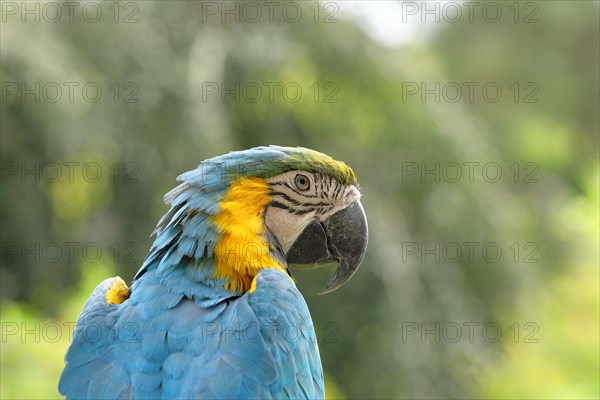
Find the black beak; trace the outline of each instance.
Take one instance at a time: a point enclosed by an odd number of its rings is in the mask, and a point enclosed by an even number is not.
[[[289,266],[293,268],[314,268],[337,262],[338,266],[333,276],[328,284],[320,290],[318,294],[323,294],[331,292],[337,289],[350,279],[358,269],[365,255],[368,239],[368,229],[366,216],[359,200],[351,205],[337,212],[324,222],[312,221],[303,231],[287,253],[286,258]]]

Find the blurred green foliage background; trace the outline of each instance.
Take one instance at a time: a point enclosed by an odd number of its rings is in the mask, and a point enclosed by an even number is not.
[[[439,2],[438,16],[423,14],[423,3],[361,2],[275,2],[271,19],[266,4],[255,1],[263,16],[237,2],[98,2],[83,15],[83,1],[70,17],[63,7],[60,20],[46,3],[29,2],[30,15],[24,12],[25,3],[3,1],[1,36],[1,298],[1,398],[58,398],[57,383],[72,327],[88,295],[103,278],[117,274],[130,282],[151,244],[149,234],[166,209],[161,196],[176,184],[175,177],[207,158],[233,150],[268,144],[311,147],[351,164],[359,178],[370,225],[369,251],[360,272],[342,289],[328,296],[315,295],[332,270],[299,272],[294,274],[311,310],[317,329],[330,398],[599,398],[599,134],[599,3],[594,1],[493,2],[503,15],[494,23],[480,12],[489,2],[479,2],[470,21],[465,10],[459,20]]]

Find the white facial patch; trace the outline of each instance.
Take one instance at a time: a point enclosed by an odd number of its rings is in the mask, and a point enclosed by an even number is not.
[[[359,200],[361,196],[356,186],[352,185],[343,185],[328,175],[310,173],[303,171],[290,171],[266,180],[273,188],[272,200],[266,211],[265,224],[273,232],[286,254],[298,237],[312,220],[324,221],[332,215]],[[296,183],[305,183],[304,177],[311,181],[307,189],[304,184],[301,190]],[[298,178],[298,174],[303,176]]]

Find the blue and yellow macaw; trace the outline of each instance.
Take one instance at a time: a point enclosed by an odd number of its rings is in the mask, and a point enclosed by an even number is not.
[[[338,263],[334,276],[320,293],[331,292],[345,283],[358,270],[367,246],[367,225],[354,173],[347,165],[310,149],[269,146],[231,153],[204,161],[195,169],[179,176],[180,185],[164,196],[170,208],[155,228],[156,238],[144,263],[129,288],[119,276],[105,280],[93,291],[78,318],[58,390],[69,399],[251,398],[308,399],[324,398],[324,382],[319,353],[309,311],[289,272],[288,267],[311,268],[334,262]]]

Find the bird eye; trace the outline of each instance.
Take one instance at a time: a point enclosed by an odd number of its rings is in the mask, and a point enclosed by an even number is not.
[[[310,185],[310,181],[308,177],[304,175],[300,174],[297,174],[295,178],[295,184],[298,189],[302,191],[305,191],[309,189]]]

